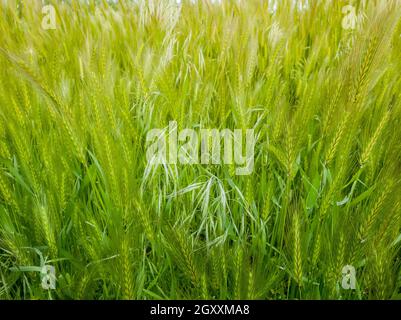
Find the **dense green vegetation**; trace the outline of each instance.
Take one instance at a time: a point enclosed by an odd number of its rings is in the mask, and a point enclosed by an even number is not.
[[[56,8],[56,29],[42,29],[42,1],[4,1],[0,1],[0,299],[240,299],[401,299],[401,30],[399,1],[311,1],[305,6],[294,6],[292,1],[280,1],[275,11],[268,1],[223,1],[222,5],[206,1],[148,1],[122,1],[110,5],[105,1],[49,1]],[[152,165],[146,161],[146,133],[153,128],[166,128],[173,119],[180,128],[254,129],[257,136],[254,171],[250,175],[236,176],[233,165]],[[44,264],[55,266],[57,279],[56,290],[42,289],[40,269]],[[342,289],[343,267],[349,265],[356,267],[356,289]],[[358,14],[355,28],[345,28],[343,6],[352,4]]]

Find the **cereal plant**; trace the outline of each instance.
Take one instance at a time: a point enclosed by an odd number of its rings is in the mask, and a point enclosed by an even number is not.
[[[0,0],[0,299],[401,299],[401,2],[393,0],[282,0],[212,1],[128,0],[112,1]],[[254,141],[232,152],[244,155],[247,146],[252,153],[252,170],[238,174],[239,163],[213,159],[208,163],[197,158],[204,144],[197,139],[175,151],[170,142],[188,133],[197,135],[205,129],[242,134],[234,147],[245,141],[245,132],[253,132]],[[148,133],[157,128],[171,161],[157,163],[147,156],[149,149]],[[182,161],[183,150],[194,151],[195,161]],[[53,286],[44,281],[46,267],[51,266]]]

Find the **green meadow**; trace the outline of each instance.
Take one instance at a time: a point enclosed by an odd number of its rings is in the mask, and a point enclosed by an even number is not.
[[[78,1],[0,0],[0,299],[392,299],[401,299],[401,1],[357,0],[273,1],[165,1]],[[170,122],[176,122],[177,130],[209,128],[255,132],[253,171],[239,176],[237,163],[167,163],[156,165],[146,157],[148,131],[163,127],[168,139]],[[54,268],[51,275],[42,273],[48,265]],[[54,282],[54,287],[46,287],[47,280]]]

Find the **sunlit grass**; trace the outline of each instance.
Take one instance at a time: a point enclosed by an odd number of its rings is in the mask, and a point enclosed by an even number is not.
[[[309,6],[296,6],[290,1],[281,1],[274,11],[267,1],[222,1],[222,5],[206,1],[149,1],[121,1],[117,4],[50,1],[57,11],[55,31],[42,29],[42,1],[0,1],[0,299],[189,299],[378,299],[401,298],[400,246],[401,242],[401,44],[400,3],[396,1],[309,1]],[[146,160],[146,134],[150,129],[167,127],[170,121],[177,121],[178,128],[254,129],[256,136],[254,171],[250,175],[238,176],[233,165],[179,165],[151,166]],[[38,265],[55,265],[57,280],[56,290],[43,290]],[[343,6],[353,4],[358,15],[355,29],[343,29]],[[343,267],[349,265],[356,269],[356,289],[342,289]]]

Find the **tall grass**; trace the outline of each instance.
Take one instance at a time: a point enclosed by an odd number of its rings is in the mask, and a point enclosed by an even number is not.
[[[120,1],[110,4],[105,1],[50,1],[57,11],[56,30],[42,29],[42,1],[1,1],[0,24],[0,299],[185,299],[378,299],[401,298],[401,95],[401,7],[399,1],[311,1],[303,9],[292,1],[280,1],[275,11],[271,1],[195,1]],[[179,128],[253,128],[257,136],[254,171],[248,176],[237,176],[232,165],[152,165],[146,161],[146,133],[153,128],[166,128],[171,120],[177,121]],[[56,266],[57,290],[43,290],[39,273],[33,267],[43,263]],[[356,267],[356,288],[348,291],[341,286],[342,270],[347,264]],[[354,5],[359,18],[355,29],[343,29],[343,5]]]

